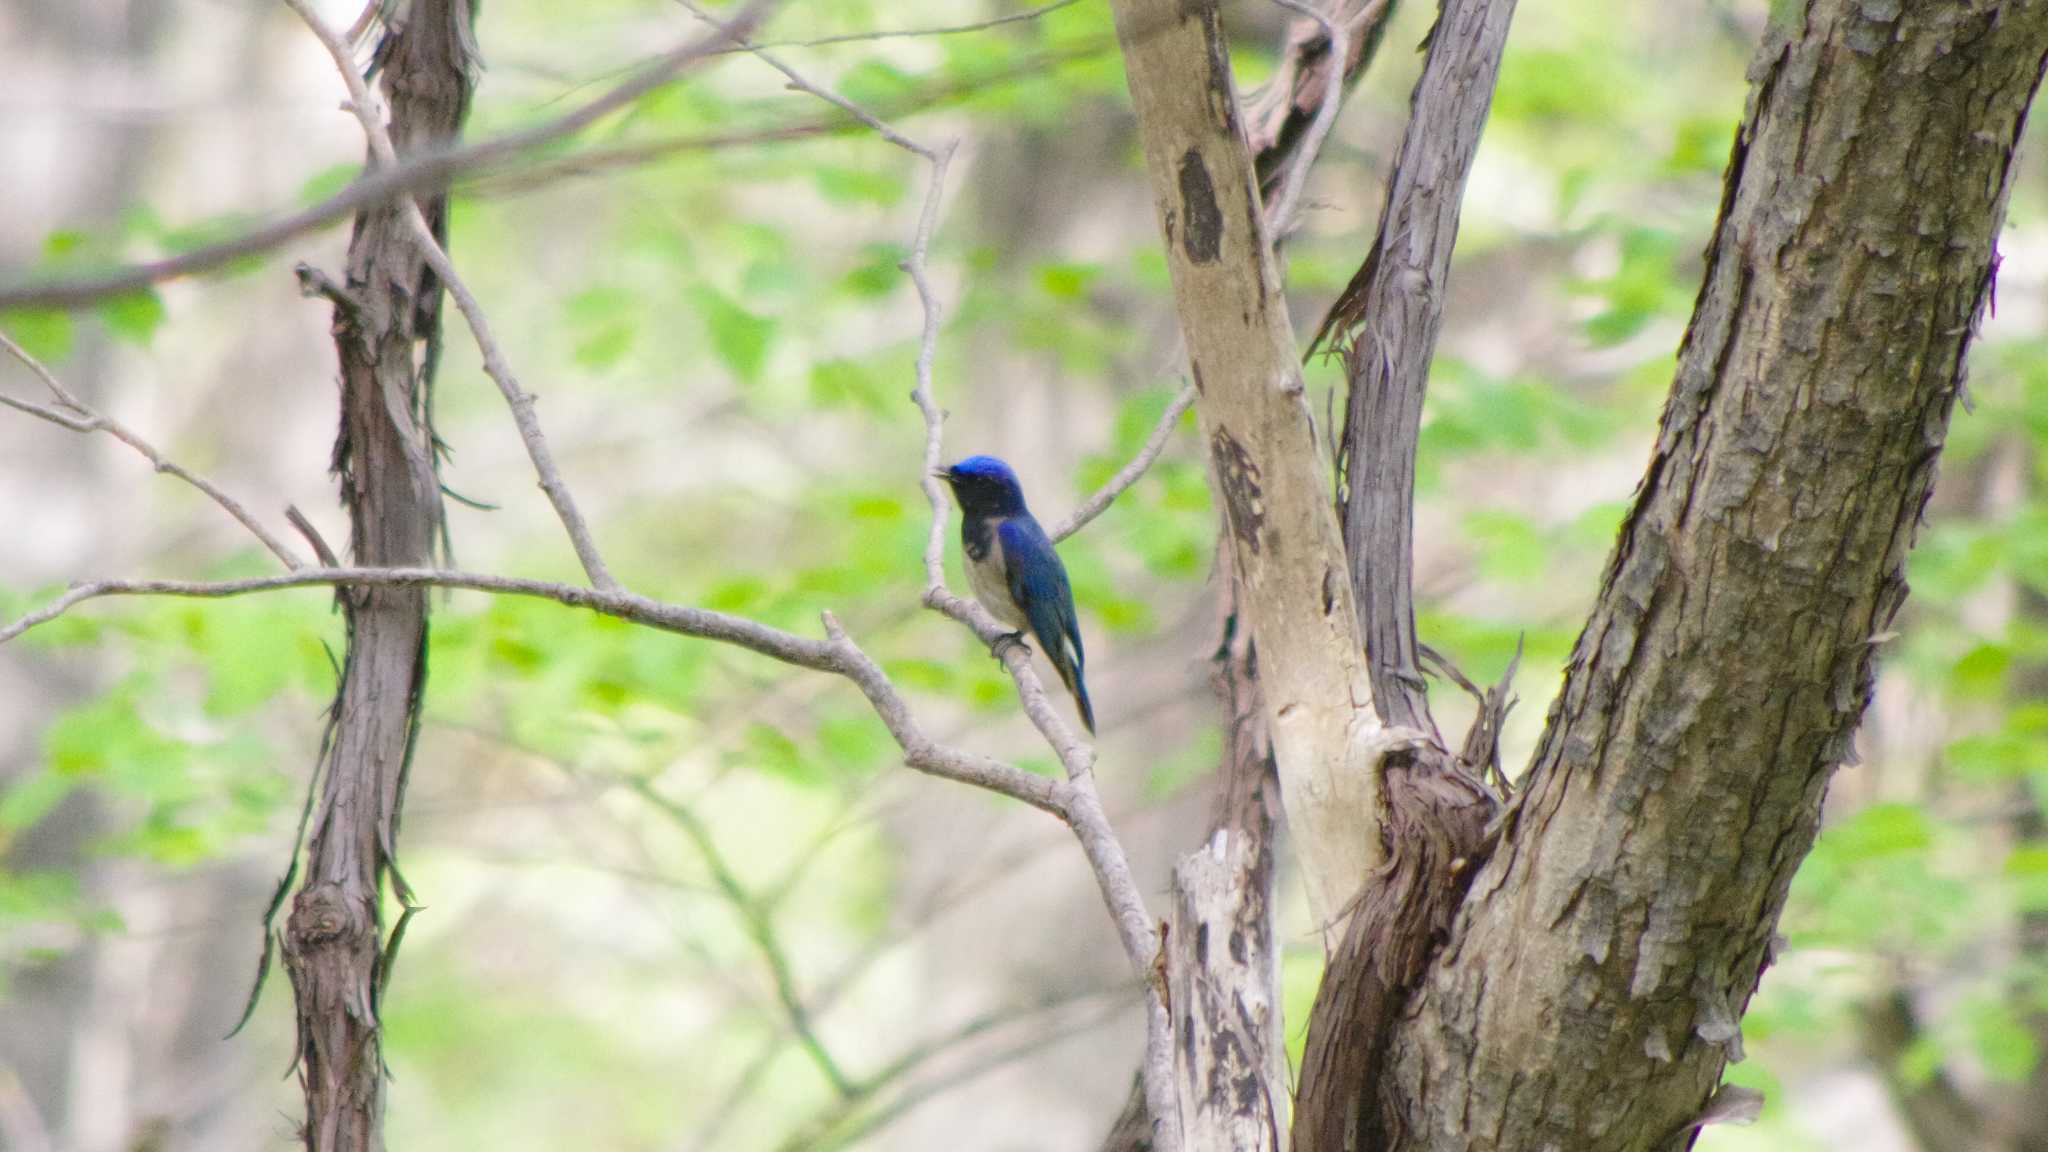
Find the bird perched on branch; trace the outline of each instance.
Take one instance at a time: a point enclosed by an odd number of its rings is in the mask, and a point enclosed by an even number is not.
[[[1018,629],[1005,640],[1022,644],[1026,628],[1036,639],[1075,701],[1082,723],[1092,735],[1095,721],[1083,677],[1083,648],[1067,574],[1050,538],[1028,510],[1016,473],[999,458],[977,455],[935,472],[950,485],[963,514],[961,537],[970,584],[977,599],[1002,623]]]

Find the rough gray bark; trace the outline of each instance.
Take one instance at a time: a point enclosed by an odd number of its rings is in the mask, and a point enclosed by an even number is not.
[[[388,968],[379,907],[387,871],[402,902],[410,899],[395,869],[395,847],[405,780],[426,672],[427,589],[418,587],[346,589],[340,596],[350,636],[307,852],[306,874],[284,933],[284,956],[297,1003],[300,1073],[306,1101],[305,1141],[314,1152],[375,1152],[382,1147],[383,1068],[377,1007]],[[341,373],[341,429],[333,459],[351,521],[351,551],[361,566],[430,566],[442,507],[426,410],[439,341],[441,290],[395,205],[359,214],[349,250],[346,285],[326,289],[335,304],[333,329]],[[468,0],[414,0],[377,49],[393,142],[402,156],[443,147],[457,136],[467,110],[474,64]],[[420,205],[437,232],[443,231],[445,200],[435,196]]]
[[[1497,734],[1508,704],[1506,684],[1484,693],[1446,664],[1446,668],[1481,704],[1461,755],[1454,760],[1438,735],[1422,680],[1412,605],[1413,482],[1421,412],[1455,243],[1460,202],[1488,110],[1514,6],[1512,0],[1444,0],[1432,35],[1374,244],[1322,327],[1344,350],[1350,390],[1341,452],[1344,538],[1380,719],[1414,734],[1410,747],[1381,761],[1380,809],[1366,814],[1381,841],[1384,866],[1368,880],[1356,907],[1345,910],[1342,941],[1329,960],[1308,1024],[1291,1146],[1299,1152],[1368,1145],[1383,1125],[1383,1063],[1395,1016],[1445,934],[1484,851],[1484,831],[1497,806],[1479,779],[1497,763]]]
[[[1343,534],[1379,712],[1385,722],[1435,734],[1419,660],[1412,604],[1413,496],[1416,448],[1430,364],[1438,335],[1465,184],[1485,125],[1514,7],[1514,0],[1443,0],[1412,106],[1374,244],[1358,273],[1333,305],[1315,343],[1329,336],[1344,350],[1349,389],[1342,449]]]
[[[2048,55],[2048,0],[2001,3],[1811,0],[1773,27],[1753,69],[1755,88],[1728,170],[1724,204],[1655,452],[1500,846],[1478,877],[1447,944],[1405,1012],[1388,1058],[1390,1112],[1377,1146],[1404,1149],[1671,1149],[1689,1147],[1726,1062],[1740,1055],[1739,1019],[1767,962],[1789,879],[1811,844],[1828,776],[1847,757],[1871,688],[1876,653],[1906,592],[1902,571],[1963,377],[1964,354],[1990,292],[2014,149]]]

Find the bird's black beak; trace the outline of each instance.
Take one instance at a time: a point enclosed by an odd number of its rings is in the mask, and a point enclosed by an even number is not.
[[[946,481],[950,483],[952,479],[952,469],[948,466],[939,466],[931,470],[930,475],[936,478]]]

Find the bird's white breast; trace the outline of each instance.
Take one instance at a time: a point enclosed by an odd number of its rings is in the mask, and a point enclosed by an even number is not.
[[[976,598],[1001,622],[1013,628],[1026,629],[1029,621],[1011,598],[999,522],[991,526],[989,546],[983,558],[978,561],[968,557],[965,564],[971,588]]]

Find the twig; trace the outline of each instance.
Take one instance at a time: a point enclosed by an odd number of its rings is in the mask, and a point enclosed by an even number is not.
[[[38,360],[8,336],[0,332],[0,347],[34,373],[55,397],[58,407],[52,408],[0,394],[0,403],[79,433],[104,432],[132,448],[161,473],[171,475],[200,491],[248,530],[289,569],[300,569],[304,562],[278,538],[270,533],[244,506],[206,478],[191,471],[164,456],[155,447],[119,421],[98,412],[79,400]]]
[[[779,1152],[825,1152],[857,1144],[930,1100],[1061,1041],[1107,1023],[1123,1006],[1119,1003],[1111,1003],[1068,1021],[1055,1018],[1029,1034],[965,1062],[946,1074],[906,1087],[890,1101],[865,1116],[828,1118],[828,1126],[846,1125],[835,1132],[829,1129],[814,1139],[809,1132],[800,1133],[779,1145]]]
[[[521,388],[491,331],[487,317],[435,237],[415,199],[406,196],[398,202],[415,245],[456,302],[481,351],[484,369],[506,400],[542,487],[566,530],[580,562],[595,587],[609,591],[619,588],[603,561],[588,526],[560,474],[534,412],[534,398]],[[357,71],[348,45],[310,7],[307,0],[284,0],[325,46],[350,93],[351,109],[364,130],[377,165],[385,171],[397,168],[400,160],[383,122],[381,103]],[[746,16],[744,11],[731,27],[715,25],[725,36],[735,36]],[[654,74],[655,69],[643,70],[642,82]]]
[[[789,1019],[790,1026],[833,1087],[842,1097],[851,1097],[860,1089],[841,1069],[821,1039],[812,1020],[812,1012],[797,991],[793,970],[774,924],[774,901],[748,891],[740,882],[709,829],[690,806],[663,797],[647,779],[633,779],[630,786],[681,827],[703,859],[717,889],[741,917],[769,969],[778,999]]]
[[[342,566],[332,548],[309,519],[294,505],[288,505],[286,511],[287,519],[308,543],[321,566],[331,568]]]
[[[879,118],[835,92],[811,81],[764,47],[750,43],[743,32],[734,34],[732,47],[725,51],[741,51],[751,53],[783,75],[795,88],[832,104],[879,134],[888,142],[928,161],[936,163],[937,152],[900,134]],[[694,0],[675,0],[699,20],[716,26],[716,18]]]
[[[744,47],[729,47],[718,50],[719,55],[758,49],[809,48],[849,43],[958,35],[980,32],[1007,25],[1034,21],[1061,9],[1072,6],[1080,0],[1054,0],[1050,3],[1024,11],[967,24],[911,29],[883,30],[827,36],[812,39],[759,43],[751,49]]]
[[[234,238],[157,261],[135,264],[76,279],[0,286],[0,311],[24,308],[77,308],[165,281],[203,272],[274,248],[361,208],[407,193],[417,193],[445,185],[454,176],[526,154],[574,134],[673,80],[675,76],[759,24],[772,6],[772,0],[751,0],[712,34],[653,58],[626,80],[585,105],[550,121],[467,146],[416,154],[404,164],[369,173],[317,205]]]
[[[703,822],[689,806],[668,798],[643,777],[627,780],[628,787],[677,825],[702,857],[713,883],[739,918],[768,968],[775,987],[776,996],[801,1044],[841,1099],[853,1099],[857,1086],[847,1077],[818,1034],[809,1011],[798,992],[788,956],[768,910],[741,883]]]
[[[1194,385],[1183,386],[1162,414],[1139,452],[1085,502],[1049,531],[1051,539],[1057,542],[1069,537],[1106,511],[1116,498],[1142,478],[1164,450],[1182,417],[1192,405],[1196,397]]]

